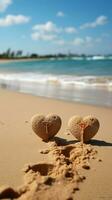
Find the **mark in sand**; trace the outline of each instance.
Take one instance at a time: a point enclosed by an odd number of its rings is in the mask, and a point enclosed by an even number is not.
[[[75,192],[79,189],[80,183],[84,181],[86,178],[81,170],[83,168],[86,170],[90,169],[90,162],[93,156],[94,156],[98,153],[97,152],[92,145],[88,144],[83,144],[80,142],[74,143],[70,143],[65,140],[57,137],[56,138],[48,143],[47,144],[48,147],[44,150],[40,150],[43,151],[43,155],[47,150],[47,155],[49,158],[49,162],[40,162],[33,164],[29,164],[23,169],[24,173],[24,184],[20,187],[17,190],[13,189],[12,190],[17,192],[17,196],[12,196],[16,194],[15,193],[11,191],[11,194],[8,194],[7,198],[10,198],[10,196],[15,199],[22,200],[44,200],[42,199],[51,200],[51,199],[55,200],[60,199],[58,200],[73,199],[75,198]],[[3,189],[1,194],[2,196],[4,193]],[[64,142],[66,141],[66,145]]]

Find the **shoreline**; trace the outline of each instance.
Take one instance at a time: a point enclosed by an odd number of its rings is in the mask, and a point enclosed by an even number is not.
[[[2,88],[1,86],[0,91],[5,91],[6,89],[6,92],[16,93],[18,94],[25,95],[29,97],[30,96],[40,99],[40,100],[43,99],[54,101],[59,102],[73,104],[73,105],[75,104],[79,106],[84,105],[82,106],[87,106],[91,107],[92,105],[92,107],[103,108],[107,109],[112,110],[112,106],[102,105],[97,104],[93,104],[88,102],[75,101],[68,99],[52,97],[44,96],[40,96],[35,94],[24,92],[19,91],[12,89]]]
[[[5,63],[16,62],[20,62],[33,61],[39,61],[50,60],[47,58],[25,58],[21,59],[0,59],[0,64]]]
[[[71,142],[76,139],[71,135],[66,135],[65,131],[67,127],[68,120],[74,115],[79,115],[83,116],[92,114],[99,119],[101,125],[98,133],[92,141],[92,145],[97,149],[98,153],[97,157],[102,159],[102,162],[100,163],[96,160],[92,162],[90,171],[83,171],[87,178],[81,185],[80,190],[76,194],[76,200],[80,199],[81,200],[85,199],[87,200],[100,198],[102,195],[108,199],[112,193],[111,181],[112,177],[111,172],[112,161],[110,158],[112,151],[112,140],[111,136],[112,130],[111,123],[112,109],[105,108],[103,107],[99,107],[77,103],[66,102],[61,100],[56,100],[45,98],[33,96],[28,94],[24,94],[12,91],[4,90],[0,89],[0,109],[1,113],[0,120],[0,150],[1,154],[0,161],[1,165],[0,170],[0,185],[8,185],[12,186],[17,187],[23,183],[22,179],[23,173],[21,170],[25,164],[46,161],[46,155],[40,155],[39,151],[46,148],[47,144],[41,141],[41,139],[36,136],[31,129],[30,120],[32,116],[37,113],[43,114],[54,113],[58,114],[62,119],[62,127],[57,136]]]
[[[58,99],[58,98],[69,101],[69,99],[74,102],[75,100],[78,102],[97,105],[99,106],[101,103],[103,106],[112,107],[112,101],[111,103],[112,95],[112,76],[94,76],[96,75],[90,76],[88,73],[88,76],[81,74],[83,75],[67,75],[65,72],[65,75],[51,70],[51,74],[46,68],[46,62],[49,70],[49,66],[50,67],[52,68],[52,64],[48,63],[51,61],[39,63],[36,62],[37,60],[41,62],[41,60],[35,59],[29,59],[23,60],[26,62],[32,62],[30,63],[24,63],[22,59],[20,60],[5,60],[2,62],[10,62],[9,64],[0,64],[0,71],[1,69],[0,78],[0,86],[4,88],[13,89],[22,92],[26,93],[26,92],[33,95],[42,96],[46,95],[48,97],[54,98]],[[74,69],[75,67],[75,62],[74,64]],[[12,62],[16,62],[14,63],[10,63]]]

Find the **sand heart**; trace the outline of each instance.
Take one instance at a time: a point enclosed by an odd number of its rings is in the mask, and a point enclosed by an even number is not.
[[[50,114],[46,116],[42,115],[34,115],[31,120],[32,128],[35,133],[41,138],[45,141],[49,141],[49,139],[50,139],[55,135],[56,135],[59,130],[61,127],[61,119],[58,115],[54,114]]]
[[[80,141],[85,142],[89,141],[91,138],[95,136],[98,131],[100,125],[98,119],[94,118],[96,117],[91,116],[87,116],[83,118],[80,116],[74,116],[69,120],[68,124],[68,128],[73,135]]]

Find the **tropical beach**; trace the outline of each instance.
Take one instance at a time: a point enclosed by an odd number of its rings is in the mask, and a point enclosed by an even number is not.
[[[102,0],[95,1],[91,3],[89,0],[85,2],[81,0],[62,1],[34,0],[33,2],[24,0],[24,2],[9,0],[0,0],[0,199],[37,200],[112,200],[112,175],[111,171],[112,161],[111,157],[112,149],[112,139],[111,135],[112,131],[111,121],[112,113],[112,61],[111,32],[111,11],[112,5],[109,0],[102,2]]]

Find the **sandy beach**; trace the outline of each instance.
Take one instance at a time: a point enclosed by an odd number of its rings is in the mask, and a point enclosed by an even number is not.
[[[83,174],[86,178],[83,183],[80,183],[79,191],[75,192],[75,200],[97,200],[104,199],[108,200],[112,199],[112,175],[111,171],[112,161],[111,157],[112,149],[112,139],[111,135],[112,131],[111,119],[112,115],[112,109],[110,108],[93,106],[84,104],[74,103],[61,101],[38,97],[0,89],[0,156],[0,186],[4,185],[8,185],[15,188],[23,184],[23,172],[22,170],[25,165],[31,163],[48,162],[48,157],[44,154],[40,154],[40,150],[47,148],[48,144],[44,142],[32,131],[30,121],[31,117],[36,113],[43,114],[53,113],[57,114],[61,117],[62,121],[62,125],[61,129],[57,135],[58,138],[62,138],[70,143],[74,143],[75,139],[72,135],[67,135],[66,131],[68,120],[74,115],[80,115],[82,116],[91,115],[91,114],[98,118],[100,122],[100,128],[97,135],[93,139],[90,144],[98,151],[96,158],[91,161],[91,166],[90,170],[82,170]]]
[[[17,59],[0,59],[0,64],[5,63],[18,62],[24,62],[37,61],[35,62],[40,61],[49,60],[49,58],[19,58]]]

